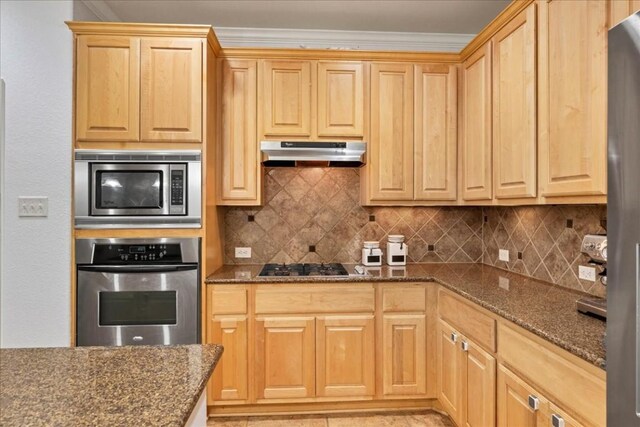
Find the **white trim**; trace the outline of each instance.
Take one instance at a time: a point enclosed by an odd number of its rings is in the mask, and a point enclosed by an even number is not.
[[[122,21],[120,18],[110,7],[104,0],[79,0],[92,12],[102,21],[111,22],[118,22]]]
[[[474,34],[415,33],[405,32],[346,31],[328,30],[257,28],[218,27],[213,29],[223,48],[228,47],[258,47],[323,49],[327,48],[365,50],[422,51],[453,52],[459,52],[474,38]]]

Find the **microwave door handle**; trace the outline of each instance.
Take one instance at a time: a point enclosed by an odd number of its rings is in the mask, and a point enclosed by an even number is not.
[[[80,271],[86,271],[110,273],[162,273],[186,271],[197,270],[198,266],[194,264],[190,264],[186,265],[114,265],[110,266],[100,265],[81,265],[76,267]]]

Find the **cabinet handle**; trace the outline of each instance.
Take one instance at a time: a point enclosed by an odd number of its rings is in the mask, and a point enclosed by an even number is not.
[[[450,338],[451,336],[451,341],[454,343],[458,342],[457,341],[457,337],[458,337],[457,333],[453,332],[452,331]]]
[[[560,416],[556,414],[552,414],[551,418],[552,424],[553,427],[565,427],[565,423],[564,419]]]
[[[461,347],[463,351],[467,352],[469,347],[469,346],[468,342],[464,341],[461,342]]]
[[[539,400],[536,396],[532,395],[529,395],[528,398],[528,403],[529,407],[535,411],[537,411],[539,408]]]

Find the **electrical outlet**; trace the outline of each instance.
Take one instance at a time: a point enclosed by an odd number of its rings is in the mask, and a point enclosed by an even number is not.
[[[22,196],[18,196],[19,217],[48,217],[48,197],[40,197]]]
[[[509,250],[501,249],[499,251],[499,259],[500,261],[509,262]]]
[[[579,266],[579,279],[595,282],[596,280],[596,269],[593,267],[583,266]]]
[[[235,250],[235,257],[238,258],[251,258],[251,247],[236,247]]]
[[[509,290],[510,286],[510,281],[508,278],[501,276],[499,278],[499,286],[500,288],[505,290]]]

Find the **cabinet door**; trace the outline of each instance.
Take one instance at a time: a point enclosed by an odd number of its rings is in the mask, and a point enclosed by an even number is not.
[[[263,133],[267,136],[302,136],[307,137],[311,136],[312,94],[312,61],[277,61],[265,60],[263,64],[262,83]]]
[[[363,64],[359,62],[318,62],[318,136],[325,136],[330,137],[335,136],[358,137],[363,137],[364,97],[364,85]]]
[[[462,196],[463,200],[490,200],[492,196],[492,122],[491,99],[491,42],[488,42],[469,57],[462,65],[462,110],[461,161]]]
[[[259,204],[260,168],[259,157],[259,149],[256,130],[257,90],[257,60],[222,60],[222,68],[221,137],[221,151],[218,168],[221,174],[219,180],[221,187],[219,192],[220,204],[227,205],[252,203]]]
[[[537,168],[536,155],[537,146],[536,121],[536,30],[536,4],[531,4],[497,33],[493,39],[493,148],[495,197],[499,199],[504,198],[514,198],[535,197]]]
[[[408,64],[374,63],[371,67],[371,135],[368,170],[370,199],[374,201],[381,200],[413,200],[413,66]]]
[[[407,395],[422,395],[426,393],[426,342],[425,315],[421,314],[408,315],[392,314],[384,314],[383,319],[383,335],[382,339],[383,351],[383,392],[384,396]]]
[[[607,120],[607,13],[605,0],[542,0],[539,5],[539,168],[540,191],[542,196],[581,196],[606,194],[607,138],[606,124]]]
[[[374,381],[375,373],[374,356],[375,352],[374,329],[374,315],[352,316],[343,315],[318,318],[316,326],[317,359],[316,364],[316,378],[317,396],[325,397],[334,396],[346,397],[363,396],[373,396],[375,392]]]
[[[256,319],[256,390],[258,400],[267,399],[277,399],[313,397],[315,393],[315,350],[314,317],[268,317]]]
[[[498,393],[497,391],[498,427],[510,427],[514,426],[523,427],[530,427],[543,426],[545,421],[545,415],[548,402],[544,398],[525,382],[502,365],[499,365],[498,370],[497,381]]]
[[[438,327],[437,350],[437,361],[438,365],[437,372],[438,377],[437,382],[438,398],[445,410],[456,423],[461,426],[462,412],[462,378],[463,362],[461,353],[458,347],[462,337],[446,322],[439,320]]]
[[[201,142],[202,137],[202,41],[194,39],[177,39],[152,38],[141,40],[141,110],[140,115],[141,141]]]
[[[457,164],[457,70],[455,65],[431,65],[416,65],[415,70],[415,117],[414,126],[415,130],[414,149],[414,200],[456,200]]]
[[[80,141],[137,141],[139,137],[139,79],[140,41],[135,37],[93,36],[79,36],[77,40],[76,75],[76,139]]]
[[[546,421],[543,425],[546,427],[554,427],[558,426],[569,427],[583,427],[583,424],[578,422],[551,402],[549,404],[549,410],[546,419]]]
[[[463,425],[470,427],[488,427],[496,425],[495,407],[496,403],[496,362],[494,357],[480,348],[474,343],[464,338],[461,344],[463,356]]]
[[[212,376],[213,390],[212,401],[226,400],[245,401],[247,397],[248,378],[247,374],[248,364],[248,354],[247,319],[244,315],[240,317],[215,318],[210,322],[211,332],[210,342],[221,344],[224,348],[224,356],[220,361]]]
[[[609,13],[610,17],[609,24],[609,28],[613,27],[619,23],[630,15],[640,10],[640,0],[609,0]]]

